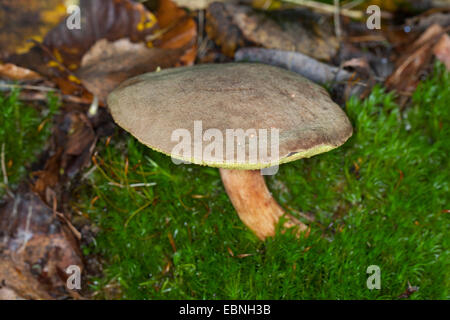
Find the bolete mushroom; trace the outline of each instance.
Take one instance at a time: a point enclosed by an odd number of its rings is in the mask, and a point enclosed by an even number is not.
[[[225,189],[241,220],[261,239],[274,235],[277,223],[283,215],[287,218],[285,227],[297,226],[301,232],[308,227],[285,212],[273,198],[259,170],[329,151],[343,144],[352,134],[352,126],[342,109],[333,102],[325,89],[294,73],[277,67],[254,63],[227,63],[175,68],[145,74],[126,80],[108,96],[108,105],[116,123],[149,147],[177,159],[197,164],[220,168],[220,173]],[[194,143],[185,143],[180,147],[182,132]],[[231,135],[233,146],[228,145]],[[234,144],[236,136],[238,140],[236,149]],[[268,145],[276,147],[268,151]],[[226,135],[227,141],[219,140]]]

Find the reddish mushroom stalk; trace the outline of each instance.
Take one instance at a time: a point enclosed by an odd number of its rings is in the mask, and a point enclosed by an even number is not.
[[[240,218],[246,226],[250,228],[259,239],[263,240],[267,237],[274,236],[276,226],[283,215],[288,219],[283,226],[289,228],[297,226],[299,231],[305,231],[309,228],[298,220],[289,215],[285,215],[285,212],[272,196],[266,185],[265,181],[259,170],[243,170],[223,169],[220,169],[221,177],[227,193]]]

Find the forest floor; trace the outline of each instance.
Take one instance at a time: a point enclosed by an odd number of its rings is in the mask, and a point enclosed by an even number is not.
[[[342,147],[327,153],[281,166],[279,173],[267,180],[274,195],[291,214],[313,226],[309,237],[297,239],[291,234],[280,234],[261,243],[240,221],[223,188],[218,170],[194,165],[174,165],[170,158],[153,151],[121,132],[117,132],[106,147],[103,140],[96,156],[98,167],[87,176],[89,183],[80,185],[73,204],[101,229],[95,241],[83,249],[85,254],[99,254],[106,259],[103,277],[89,280],[98,297],[139,299],[394,299],[405,293],[410,285],[420,289],[411,296],[416,299],[448,299],[450,261],[448,232],[450,225],[448,210],[450,203],[450,130],[443,123],[450,123],[450,74],[441,64],[428,80],[422,83],[414,94],[411,107],[402,112],[395,102],[393,93],[387,95],[381,87],[375,87],[370,96],[362,102],[352,98],[345,107],[355,129],[353,137]],[[381,273],[381,289],[368,290],[367,284],[367,268],[372,265],[379,266]],[[131,187],[136,183],[148,183],[146,187]]]

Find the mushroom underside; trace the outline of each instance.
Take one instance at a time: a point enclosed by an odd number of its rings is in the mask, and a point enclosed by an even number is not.
[[[258,238],[262,240],[275,235],[275,230],[280,218],[283,216],[288,220],[283,224],[285,228],[297,227],[299,232],[307,231],[308,227],[297,219],[285,213],[285,212],[272,196],[268,189],[264,179],[259,170],[242,170],[226,169],[220,168],[221,177],[227,193],[240,218],[246,226],[252,230]]]

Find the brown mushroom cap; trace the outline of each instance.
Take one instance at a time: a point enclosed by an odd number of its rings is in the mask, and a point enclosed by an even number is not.
[[[224,168],[247,169],[259,169],[326,152],[343,144],[352,134],[352,126],[342,109],[332,101],[326,90],[293,72],[267,65],[254,63],[229,63],[227,64],[210,64],[170,69],[145,74],[126,80],[108,96],[108,104],[115,121],[144,144],[151,148],[175,158],[198,164]],[[239,161],[234,154],[227,154],[225,145],[223,155],[203,156],[199,158],[194,157],[193,143],[200,143],[205,147],[211,141],[202,141],[194,137],[194,121],[202,121],[202,131],[212,128],[219,129],[225,138],[227,129],[257,129],[266,129],[269,136],[272,128],[279,129],[279,152],[276,158],[269,151],[269,157],[260,157],[255,161],[250,158],[247,146],[245,160]],[[191,157],[187,158],[182,154],[173,153],[173,149],[179,142],[171,140],[173,131],[177,129],[188,129],[193,139]]]

